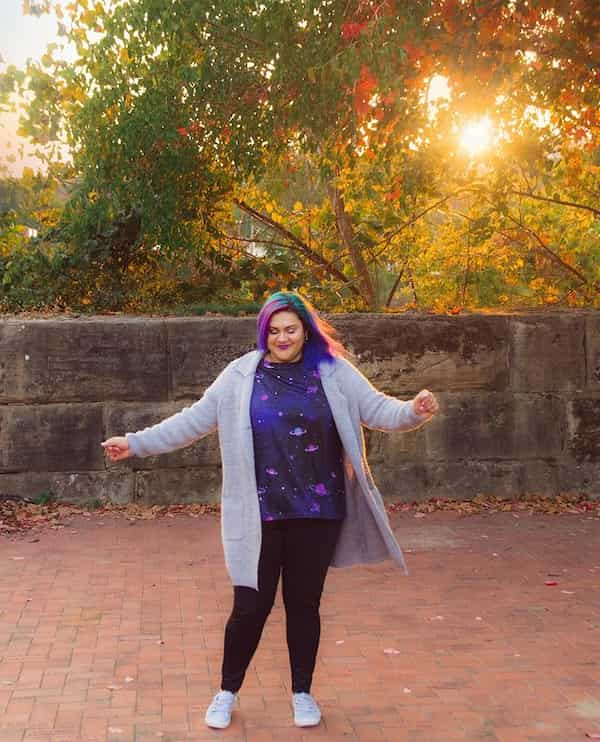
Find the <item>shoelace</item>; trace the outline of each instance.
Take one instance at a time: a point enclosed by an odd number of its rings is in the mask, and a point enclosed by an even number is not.
[[[213,710],[220,710],[227,709],[230,705],[230,697],[220,693],[213,699],[212,706]]]
[[[316,711],[317,707],[313,699],[307,694],[299,694],[295,696],[295,703],[299,710],[304,711]]]

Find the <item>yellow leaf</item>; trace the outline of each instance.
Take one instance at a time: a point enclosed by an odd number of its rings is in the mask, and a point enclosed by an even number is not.
[[[86,26],[91,27],[95,25],[96,21],[96,14],[94,11],[86,10],[81,16],[81,20]]]
[[[303,206],[302,202],[298,201],[297,200],[294,204],[293,209],[294,212],[299,212],[303,210]]]

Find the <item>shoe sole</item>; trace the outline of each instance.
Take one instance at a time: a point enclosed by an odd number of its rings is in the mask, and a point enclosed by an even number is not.
[[[224,729],[231,725],[231,721],[228,722],[224,724],[213,723],[209,723],[209,722],[205,720],[205,723],[208,728],[219,729]]]
[[[302,728],[318,726],[320,724],[321,720],[320,718],[318,721],[314,722],[299,722],[295,720],[294,722],[295,726]]]

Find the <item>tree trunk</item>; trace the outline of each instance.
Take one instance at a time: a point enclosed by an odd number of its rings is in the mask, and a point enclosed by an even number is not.
[[[357,246],[350,216],[345,210],[343,196],[334,185],[328,186],[328,192],[335,216],[337,229],[344,245],[349,253],[358,278],[361,296],[369,309],[377,309],[376,295],[371,277],[359,246]]]

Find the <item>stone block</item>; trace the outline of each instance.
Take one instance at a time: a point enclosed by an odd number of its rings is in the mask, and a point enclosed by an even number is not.
[[[366,447],[368,459],[371,465],[386,464],[400,465],[405,462],[421,461],[427,459],[426,438],[426,426],[438,424],[438,421],[434,419],[423,427],[416,430],[404,432],[385,432],[373,430],[364,430]]]
[[[126,504],[133,501],[134,491],[134,473],[116,470],[109,472],[79,472],[75,473],[53,472],[26,472],[15,474],[0,474],[0,494],[6,494],[37,498],[44,493],[52,492],[58,501],[85,506],[93,504],[98,501],[119,504]]]
[[[559,397],[551,395],[534,395],[484,394],[480,392],[472,395],[458,394],[440,395],[440,412],[434,421],[424,426],[424,454],[428,460],[483,459],[525,459],[557,456],[561,451],[564,435],[564,405]]]
[[[431,462],[426,468],[428,497],[437,498],[448,498],[460,500],[469,500],[478,495],[488,495],[503,497],[512,497],[519,489],[519,479],[521,464],[515,461],[495,461],[465,460],[463,461]]]
[[[508,319],[500,316],[418,317],[407,315],[333,315],[330,319],[354,355],[358,366],[377,388],[394,395],[413,394],[424,387],[436,391],[473,390],[503,391],[508,385]]]
[[[173,394],[175,399],[190,397],[198,398],[230,361],[255,348],[256,332],[256,317],[237,318],[166,319]]]
[[[559,459],[542,459],[536,460],[535,459],[522,462],[518,491],[514,494],[523,495],[537,495],[550,496],[557,495],[560,490],[560,475],[561,465]]]
[[[105,409],[105,424],[106,436],[123,435],[127,432],[136,432],[159,422],[173,414],[192,404],[194,400],[152,404],[106,404]],[[188,447],[163,455],[143,458],[133,457],[117,464],[107,463],[108,467],[123,466],[135,470],[209,466],[220,466],[219,442],[217,434],[210,434]]]
[[[162,320],[132,319],[83,320],[79,319],[57,320],[5,320],[0,322],[0,402],[28,402],[130,400],[168,400],[168,360],[166,350],[166,330]]]
[[[596,313],[586,316],[586,343],[587,365],[587,384],[589,389],[593,390],[600,391],[600,313]]]
[[[579,464],[572,461],[563,462],[559,470],[559,486],[561,492],[577,494],[581,494],[594,499],[600,498],[600,462],[587,463],[587,462]]]
[[[567,406],[567,421],[568,427],[567,452],[577,464],[587,463],[600,463],[600,399],[577,398],[570,401]]]
[[[545,392],[563,390],[571,391],[583,389],[586,381],[585,347],[584,343],[585,331],[585,315],[554,314],[516,317],[511,319],[510,384],[514,392]]]
[[[201,468],[169,469],[142,471],[136,473],[136,489],[135,498],[137,502],[149,505],[163,505],[173,503],[214,503],[219,500],[221,491],[221,468],[203,467]]]
[[[395,463],[391,465],[385,462],[370,463],[374,480],[385,501],[415,502],[425,500],[428,496],[426,466],[421,463]]]
[[[373,474],[376,482],[385,499],[407,502],[425,501],[432,498],[445,498],[461,500],[468,500],[480,494],[510,497],[519,491],[519,482],[521,463],[514,461],[490,461],[462,460],[462,461],[428,462],[395,465],[377,464],[373,466]]]
[[[11,406],[0,406],[0,472],[38,471],[51,472],[73,472],[105,469],[103,451],[100,445],[103,438],[102,406],[97,404],[55,404],[36,406],[15,405]]]

